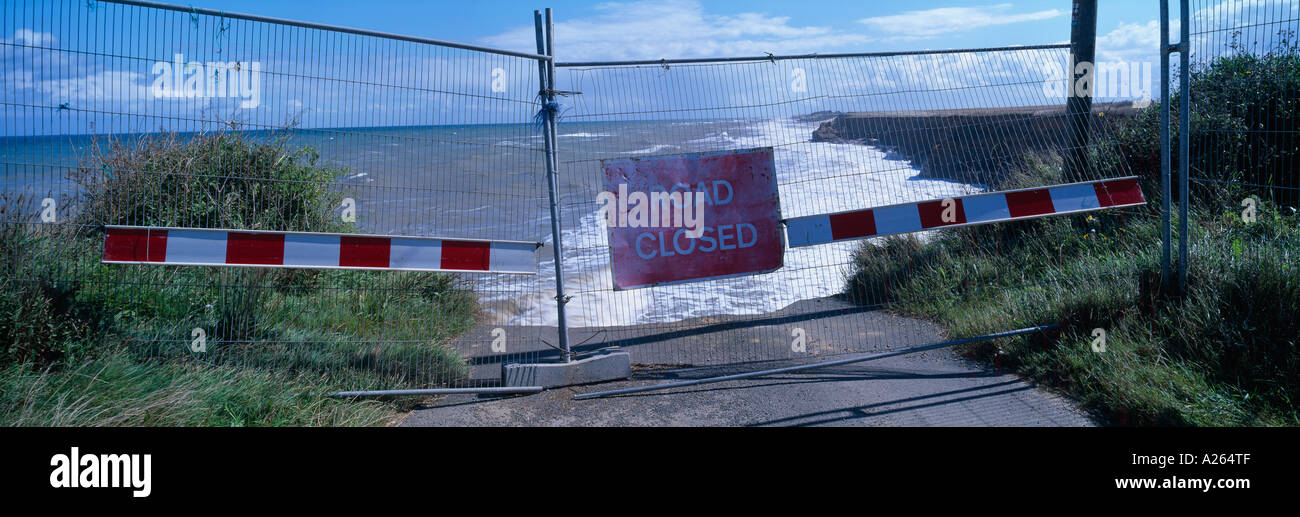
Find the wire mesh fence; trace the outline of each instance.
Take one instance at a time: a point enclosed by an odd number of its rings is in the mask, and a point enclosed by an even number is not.
[[[131,1],[6,0],[0,18],[4,124],[0,145],[5,290],[36,319],[56,317],[87,347],[115,347],[151,360],[249,368],[323,378],[332,386],[358,389],[487,386],[499,382],[501,361],[532,361],[554,339],[555,313],[537,309],[549,285],[543,276],[430,272],[101,264],[105,227],[204,228],[546,242],[549,235],[541,133],[532,124],[539,84],[538,57],[406,37]],[[44,350],[40,334],[7,350],[23,361],[66,351]],[[523,321],[552,334],[515,335],[501,327]]]
[[[781,246],[779,268],[759,274],[637,289],[615,289],[609,226],[598,210],[610,161],[771,148],[781,222],[911,203],[946,203],[997,192],[1050,206],[1057,193],[1102,192],[1101,183],[1133,176],[1112,140],[1116,119],[1134,114],[1127,104],[1097,104],[1087,114],[1068,110],[1072,61],[1066,45],[918,52],[646,62],[560,63],[559,84],[542,84],[538,56],[393,35],[125,0],[80,2],[8,1],[0,15],[0,56],[6,63],[2,157],[5,281],[17,298],[37,300],[37,313],[72,315],[58,331],[97,337],[83,340],[161,362],[198,363],[319,376],[344,389],[483,387],[498,384],[503,363],[561,359],[546,172],[546,128],[535,125],[540,93],[560,95],[556,139],[567,316],[576,355],[619,346],[646,366],[734,366],[899,349],[977,332],[926,322],[923,305],[968,302],[1015,289],[1061,299],[1083,283],[1135,283],[1134,271],[1117,262],[1045,276],[1024,257],[1062,257],[1085,245],[1101,224],[1111,231],[1141,209],[1126,208],[1100,224],[1084,214],[1048,219],[1036,208],[1016,221],[981,227],[974,218],[900,236]],[[531,275],[104,264],[105,231],[124,226],[538,242]],[[703,241],[725,250],[726,230],[718,225]],[[1069,242],[1023,238],[1050,229]],[[25,360],[52,351],[12,347]],[[979,333],[1011,328],[990,319]],[[1075,128],[1086,128],[1092,138],[1078,142]],[[918,287],[911,277],[939,279]]]
[[[758,275],[630,290],[614,289],[608,221],[600,215],[598,193],[611,190],[603,165],[609,160],[772,147],[782,216],[786,222],[799,217],[972,195],[1128,177],[1127,165],[1106,144],[1113,129],[1106,114],[1131,115],[1129,104],[1098,105],[1088,122],[1093,138],[1080,148],[1072,144],[1066,100],[1071,81],[1068,71],[1069,46],[1051,46],[842,56],[770,56],[766,58],[612,63],[556,63],[567,73],[565,89],[582,92],[569,98],[561,123],[567,278],[574,298],[568,311],[578,349],[615,345],[630,351],[635,362],[650,365],[735,365],[894,349],[940,341],[944,331],[931,322],[899,316],[923,297],[966,300],[982,291],[1008,289],[1039,280],[1014,267],[990,262],[948,274],[952,281],[923,294],[900,289],[901,279],[953,264],[924,257],[927,243],[947,239],[954,253],[994,255],[1005,244],[1015,244],[1038,223],[1010,223],[1002,231],[988,227],[933,230],[904,236],[786,248],[780,269]],[[1132,284],[1132,271],[1089,271],[1043,288],[1066,293],[1073,282],[1106,281],[1110,275]],[[1072,217],[1065,223],[1089,232],[1083,217]],[[675,259],[664,258],[658,267],[673,268]],[[1040,244],[1044,257],[1060,252]],[[688,189],[709,193],[709,186]]]
[[[1297,103],[1300,79],[1300,4],[1292,0],[1249,2],[1191,1],[1189,28],[1189,84],[1183,85],[1190,108],[1190,146],[1188,159],[1192,206],[1197,215],[1212,218],[1221,207],[1246,215],[1264,214],[1263,219],[1292,214],[1300,201],[1300,161],[1296,161],[1300,150],[1300,107]],[[1281,245],[1263,232],[1251,236],[1249,247]],[[1213,221],[1201,220],[1194,225],[1212,225]],[[1182,102],[1182,94],[1174,102]]]

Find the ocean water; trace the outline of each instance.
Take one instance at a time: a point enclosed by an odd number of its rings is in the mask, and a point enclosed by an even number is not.
[[[868,145],[810,141],[819,122],[789,119],[653,122],[598,124],[561,124],[560,132],[566,290],[574,299],[567,307],[569,324],[576,327],[651,324],[718,315],[766,314],[800,301],[842,293],[856,241],[785,250],[783,269],[768,274],[622,291],[614,291],[605,222],[596,215],[595,195],[604,187],[600,159],[767,147],[774,147],[782,217],[796,217],[980,192],[980,186],[924,177],[908,160]],[[536,297],[520,304],[511,304],[503,315],[510,324],[544,324],[555,321],[553,266],[548,249],[540,258],[540,276],[545,280]]]
[[[793,118],[665,121],[590,121],[574,116],[559,125],[560,203],[562,210],[566,288],[573,300],[567,307],[571,327],[665,323],[720,314],[760,314],[777,311],[797,301],[832,295],[843,291],[854,242],[785,250],[784,268],[770,274],[614,292],[604,222],[596,217],[596,196],[603,188],[602,159],[767,147],[774,147],[782,217],[793,217],[967,194],[981,190],[979,186],[925,177],[905,159],[869,145],[811,142],[811,135],[820,122]],[[538,275],[481,275],[473,278],[490,324],[553,325],[556,319],[554,278],[542,135],[531,124],[379,128],[298,129],[286,135],[294,145],[308,146],[319,152],[318,163],[348,170],[337,186],[343,194],[356,200],[359,226],[369,233],[534,241],[546,245],[538,250]],[[0,138],[0,190],[55,197],[76,191],[67,178],[68,169],[79,164],[96,167],[92,152],[107,139],[81,135]],[[276,136],[266,132],[246,132],[249,139],[270,139]],[[144,137],[140,133],[113,137],[128,140]]]

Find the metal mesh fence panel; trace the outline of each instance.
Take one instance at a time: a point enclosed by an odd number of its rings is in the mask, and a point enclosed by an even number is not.
[[[261,369],[277,375],[323,377],[331,387],[360,389],[489,386],[499,382],[502,361],[532,361],[553,351],[555,319],[545,262],[526,275],[393,271],[102,264],[105,227],[201,228],[547,242],[549,236],[541,132],[532,124],[539,82],[536,57],[396,36],[138,2],[17,0],[5,2],[0,17],[4,123],[0,146],[5,288],[28,298],[35,308],[69,314],[88,346],[110,346],[153,361]],[[25,360],[40,352],[16,350]]]
[[[564,89],[582,92],[569,97],[560,125],[567,275],[571,285],[570,320],[578,350],[620,345],[642,366],[733,365],[879,351],[940,341],[945,331],[932,323],[902,315],[919,294],[896,290],[890,281],[945,265],[918,255],[924,244],[944,236],[968,251],[990,254],[1033,229],[1033,223],[935,230],[894,237],[786,248],[783,268],[766,274],[629,290],[613,289],[608,222],[599,215],[598,193],[607,189],[602,160],[773,147],[782,219],[965,196],[983,192],[1017,191],[1131,176],[1126,165],[1103,145],[1112,129],[1106,110],[1131,110],[1126,106],[1099,105],[1089,116],[1093,139],[1081,148],[1072,148],[1065,100],[1069,74],[1045,75],[1044,70],[1067,70],[1068,50],[1060,45],[947,52],[918,52],[849,56],[791,56],[750,59],[609,63],[561,63]],[[1024,271],[991,262],[968,271],[950,271],[951,282],[923,295],[957,300],[1030,282]],[[1043,288],[1059,294],[1076,282],[1106,280],[1110,274],[1131,283],[1131,271],[1092,270]],[[1081,215],[1069,220],[1087,231]],[[1043,257],[1060,252],[1043,245]]]
[[[1300,3],[1284,0],[1247,2],[1191,1],[1189,34],[1189,84],[1173,99],[1176,104],[1186,98],[1190,104],[1189,156],[1179,158],[1188,159],[1192,213],[1199,218],[1192,223],[1192,251],[1197,251],[1197,225],[1212,227],[1216,212],[1225,207],[1234,212],[1267,214],[1269,218],[1292,215],[1300,201],[1300,128],[1300,39]],[[1274,240],[1267,232],[1253,232],[1243,249],[1294,248],[1298,243]],[[1189,266],[1195,267],[1197,256],[1191,256]]]
[[[559,85],[541,85],[538,56],[379,33],[125,0],[6,3],[0,15],[0,58],[6,62],[2,166],[6,283],[51,311],[66,311],[96,346],[111,346],[150,360],[318,376],[344,389],[484,387],[498,383],[503,363],[559,360],[544,133],[538,96],[557,95],[560,210],[570,343],[577,356],[619,346],[643,366],[734,366],[899,349],[1002,328],[943,328],[926,320],[923,305],[970,303],[1014,289],[1060,299],[1084,283],[1137,281],[1130,267],[1103,262],[1046,276],[1023,265],[1025,255],[1061,260],[1095,231],[1091,215],[1059,215],[1040,206],[1079,204],[1078,212],[1097,209],[1108,181],[1133,181],[1126,159],[1113,145],[1111,115],[1132,116],[1129,105],[1099,103],[1088,113],[1070,113],[1071,61],[1065,45],[870,54],[560,64]],[[772,148],[781,222],[909,205],[912,211],[995,194],[1009,218],[948,220],[894,236],[781,246],[781,266],[767,273],[636,289],[614,289],[609,228],[596,207],[607,186],[605,161]],[[528,275],[116,264],[101,263],[106,233],[122,227],[477,239],[538,243]],[[1067,242],[1023,238],[1046,229],[1071,238]],[[940,279],[922,289],[899,286],[917,275]],[[1078,143],[1072,130],[1085,127],[1092,138]],[[721,228],[712,228],[717,249],[725,246]],[[1027,309],[1023,326],[1041,325]]]

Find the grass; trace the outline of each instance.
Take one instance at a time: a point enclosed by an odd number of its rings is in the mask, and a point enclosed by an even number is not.
[[[1300,249],[1300,223],[1293,215],[1263,224],[1280,239],[1248,251],[1232,245],[1259,231],[1240,225],[1200,226],[1194,232],[1197,261],[1189,276],[1189,294],[1180,298],[1159,291],[1159,262],[1155,218],[1143,213],[1052,219],[952,231],[926,244],[911,236],[866,243],[857,254],[849,294],[858,301],[941,323],[954,338],[1058,322],[1062,327],[1045,335],[1011,338],[966,347],[966,353],[1067,392],[1105,422],[1122,425],[1292,425],[1300,422],[1295,409],[1300,335],[1300,272],[1294,264],[1295,250]],[[1093,351],[1094,329],[1105,329],[1105,352]],[[1003,241],[1007,233],[1023,233],[1035,236]],[[1002,246],[985,246],[979,242],[1001,242]]]
[[[374,401],[349,401],[327,398],[329,381],[303,374],[291,376],[265,370],[216,365],[142,362],[128,352],[115,349],[40,371],[16,363],[0,371],[0,426],[382,426],[393,419],[394,406]]]
[[[375,425],[388,421],[404,404],[329,400],[323,395],[337,390],[434,387],[458,382],[469,374],[462,356],[444,344],[475,325],[478,299],[457,277],[435,273],[111,265],[99,262],[103,236],[98,223],[309,231],[357,231],[333,213],[340,199],[334,181],[347,172],[317,165],[312,150],[288,148],[283,140],[254,141],[234,132],[180,136],[165,134],[97,144],[73,177],[82,190],[67,224],[35,223],[32,198],[7,197],[0,206],[0,376],[0,425]],[[205,330],[204,351],[191,349],[194,328]]]
[[[846,294],[857,302],[939,322],[956,338],[1053,323],[1061,326],[1049,333],[968,345],[966,353],[1066,392],[1106,423],[1125,425],[1251,426],[1300,424],[1295,404],[1300,398],[1300,221],[1296,208],[1296,116],[1300,111],[1300,76],[1294,45],[1266,55],[1238,54],[1215,60],[1192,73],[1192,121],[1200,127],[1222,129],[1264,128],[1271,132],[1207,132],[1194,142],[1187,292],[1163,292],[1160,280],[1158,105],[1151,106],[1098,145],[1094,163],[1117,176],[1139,174],[1149,205],[1141,208],[946,230],[927,242],[911,236],[865,241],[857,251]],[[1065,182],[1058,162],[1037,159],[1027,176],[1010,183],[1035,186]],[[1240,201],[1253,196],[1260,204],[1257,222],[1243,221]],[[1093,351],[1097,328],[1105,332],[1105,352]]]

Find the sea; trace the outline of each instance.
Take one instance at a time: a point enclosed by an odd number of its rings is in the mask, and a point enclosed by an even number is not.
[[[582,327],[669,324],[687,319],[777,312],[795,302],[835,295],[844,290],[857,241],[785,250],[784,267],[772,273],[694,283],[627,290],[614,290],[604,221],[597,216],[596,196],[603,188],[603,159],[773,147],[782,217],[795,217],[969,194],[981,191],[981,186],[928,177],[904,157],[867,143],[812,142],[812,135],[824,118],[609,121],[572,117],[559,123],[556,150],[565,280],[569,326]],[[468,279],[479,293],[488,323],[507,325],[554,325],[557,313],[543,130],[531,124],[297,129],[290,131],[246,131],[247,138],[270,140],[283,137],[293,148],[312,148],[299,159],[343,170],[336,188],[355,202],[358,226],[366,233],[528,241],[539,243],[536,275],[479,275]],[[100,168],[94,154],[113,140],[127,142],[156,136],[147,133],[120,133],[113,135],[0,137],[0,190],[54,198],[76,192],[67,172],[75,166]]]

